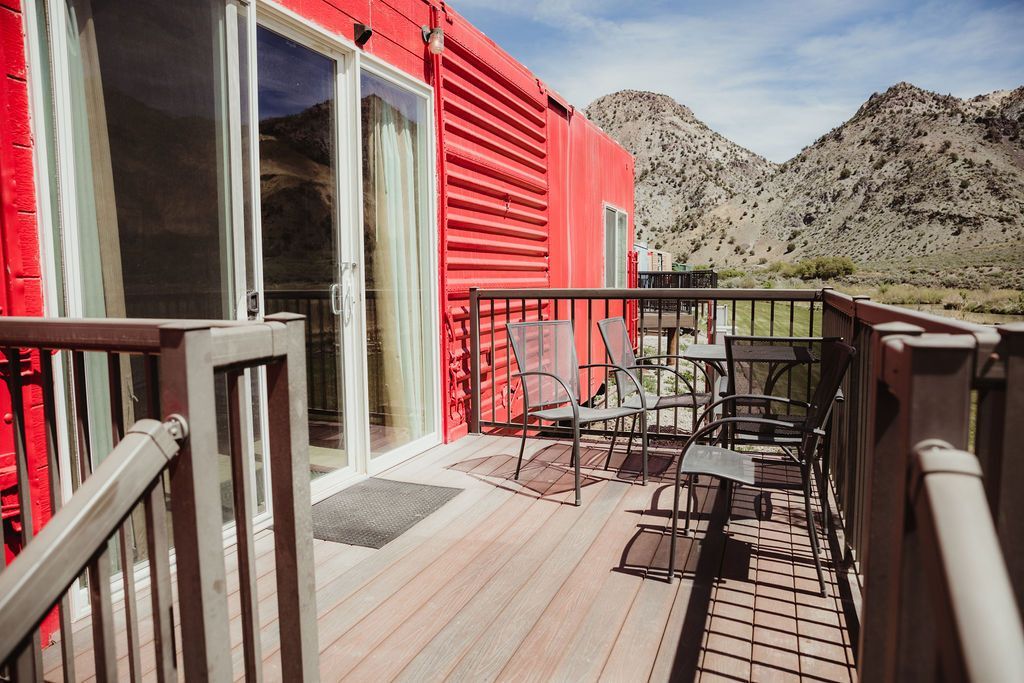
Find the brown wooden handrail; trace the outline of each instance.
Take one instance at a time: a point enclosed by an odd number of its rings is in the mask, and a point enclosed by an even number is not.
[[[19,503],[22,514],[22,551],[0,577],[5,596],[0,601],[0,661],[19,681],[43,678],[37,625],[55,602],[59,608],[64,679],[75,680],[73,631],[66,590],[84,570],[88,575],[96,679],[116,680],[119,663],[115,644],[109,540],[116,535],[120,544],[128,665],[132,680],[154,675],[159,680],[230,680],[237,675],[223,649],[230,645],[219,467],[219,442],[229,442],[238,552],[245,677],[257,678],[262,664],[255,583],[252,519],[255,509],[248,441],[242,428],[249,368],[265,368],[268,393],[266,438],[273,446],[265,457],[271,476],[270,501],[274,514],[274,543],[282,666],[294,680],[318,679],[313,563],[306,412],[304,324],[302,316],[279,314],[258,322],[190,320],[67,320],[32,318],[0,318],[0,349],[6,359],[4,376],[12,399]],[[42,387],[51,505],[57,514],[35,539],[31,534],[31,491],[24,473],[28,472],[24,401],[30,382]],[[125,519],[141,504],[147,531],[155,670],[142,672],[133,558]],[[70,388],[69,407],[81,484],[68,500],[62,501],[55,388],[65,384]],[[109,454],[92,453],[100,407],[87,388],[104,387],[111,397],[107,419],[114,447]],[[228,377],[229,435],[218,435],[215,376]],[[168,475],[179,604],[172,601],[164,470]],[[106,378],[99,378],[86,367],[86,352],[106,352]],[[174,611],[180,615],[182,673],[174,641]],[[126,431],[124,415],[145,409],[148,415]],[[133,400],[127,409],[123,398],[127,393]]]
[[[981,468],[976,457],[939,440],[927,440],[917,444],[912,455],[908,502],[919,538],[917,544],[935,608],[938,649],[945,680],[1006,681],[1019,678],[1024,670],[1024,629],[985,494]]]
[[[176,418],[166,423],[145,419],[137,422],[94,472],[6,570],[0,573],[0,662],[7,660],[41,622],[47,613],[115,533],[134,507],[160,478],[179,451],[179,444],[186,436],[186,425]]]

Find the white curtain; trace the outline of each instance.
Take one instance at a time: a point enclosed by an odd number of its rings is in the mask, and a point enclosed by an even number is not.
[[[423,356],[425,348],[422,279],[420,257],[421,250],[417,212],[416,163],[416,136],[413,124],[400,112],[380,98],[373,98],[372,109],[373,128],[370,132],[370,145],[373,160],[376,243],[373,260],[376,284],[376,312],[382,346],[382,362],[385,384],[383,402],[389,413],[389,426],[406,432],[406,440],[412,440],[424,434],[423,416],[427,401],[425,396]]]

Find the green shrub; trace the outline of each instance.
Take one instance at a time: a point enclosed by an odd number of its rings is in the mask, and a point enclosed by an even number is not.
[[[725,279],[743,276],[747,273],[740,269],[729,266],[727,266],[718,270],[718,275],[720,279]]]
[[[829,280],[849,275],[855,272],[856,267],[853,261],[846,257],[817,257],[803,260],[793,266],[792,276],[805,280]],[[789,275],[786,271],[785,267],[782,273]]]

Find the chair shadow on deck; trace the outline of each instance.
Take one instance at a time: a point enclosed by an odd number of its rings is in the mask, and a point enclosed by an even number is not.
[[[523,462],[519,479],[514,479],[518,452],[502,453],[490,456],[466,459],[450,465],[449,469],[461,471],[480,481],[484,481],[499,488],[565,505],[573,503],[557,499],[560,495],[574,489],[574,473],[570,462],[571,446],[564,441],[552,441],[535,450],[528,450]],[[640,482],[642,459],[638,450],[627,455],[625,450],[616,449],[612,454],[608,469],[604,469],[607,456],[607,447],[592,447],[584,443],[581,449],[581,488],[609,481]],[[649,474],[655,480],[667,474],[672,459],[662,455],[652,454],[649,460]]]
[[[670,680],[694,681],[706,668],[702,658],[707,647],[707,634],[714,605],[726,595],[755,594],[755,584],[762,580],[775,583],[767,574],[770,562],[792,567],[789,572],[813,571],[813,561],[809,552],[775,549],[770,541],[758,542],[759,529],[782,525],[800,530],[807,523],[803,510],[792,502],[792,476],[785,461],[770,456],[758,461],[758,486],[737,488],[729,501],[724,488],[715,480],[701,479],[696,485],[698,501],[691,519],[692,533],[678,538],[676,556],[677,578],[681,576],[678,598],[685,596],[685,603],[677,603],[683,614],[680,635],[673,654]],[[673,499],[673,483],[662,483],[653,491],[648,508],[626,510],[641,517],[634,534],[623,548],[619,562],[612,570],[647,580],[666,581]],[[793,605],[820,600],[815,591],[806,590],[797,582],[788,589],[793,595],[786,601]],[[716,615],[716,623],[733,637],[749,625],[733,624]]]

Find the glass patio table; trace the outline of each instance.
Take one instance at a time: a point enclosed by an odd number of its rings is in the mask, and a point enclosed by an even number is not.
[[[771,375],[776,379],[795,365],[815,363],[819,360],[807,346],[797,345],[739,345],[733,347],[733,360],[743,363],[763,362],[769,365]],[[725,344],[692,344],[681,354],[682,358],[696,363],[703,362],[712,365],[720,379],[716,383],[718,397],[730,394],[727,385],[727,353]],[[774,381],[768,380],[768,386],[774,385]]]
[[[734,347],[734,358],[739,361],[746,362],[762,362],[788,364],[814,363],[818,360],[807,346],[781,346],[766,345]],[[726,374],[725,365],[727,361],[726,348],[725,344],[692,344],[681,354],[682,358],[695,362],[706,362],[712,364],[720,374]]]

